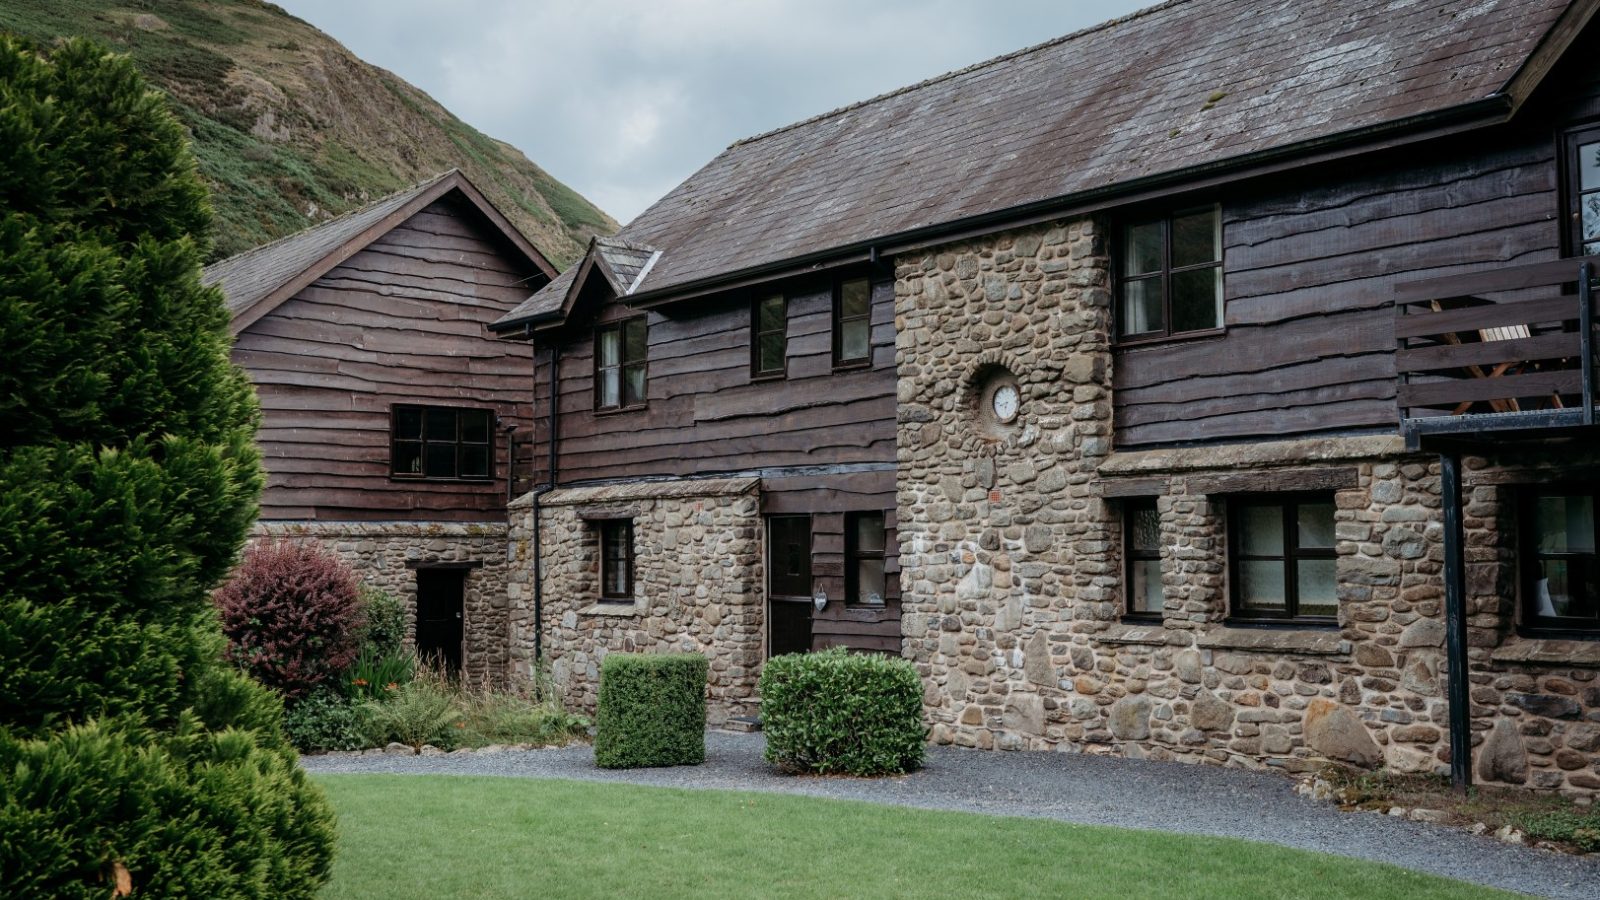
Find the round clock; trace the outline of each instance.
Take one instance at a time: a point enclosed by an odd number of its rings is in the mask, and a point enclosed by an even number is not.
[[[991,408],[997,421],[1003,424],[1008,424],[1015,420],[1019,411],[1019,393],[1016,384],[1000,384],[991,396]]]

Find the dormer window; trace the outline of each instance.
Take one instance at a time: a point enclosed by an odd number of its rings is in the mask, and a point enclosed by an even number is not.
[[[1131,341],[1217,332],[1223,327],[1223,280],[1220,206],[1213,205],[1156,218],[1138,219],[1123,225],[1117,250],[1119,299],[1117,321],[1119,339]]]
[[[647,379],[647,320],[642,316],[598,328],[596,335],[595,366],[595,409],[599,411],[616,410],[640,407],[645,404]]]

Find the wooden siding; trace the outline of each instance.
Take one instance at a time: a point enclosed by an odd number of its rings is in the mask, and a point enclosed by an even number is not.
[[[813,618],[813,648],[843,647],[900,653],[898,581],[882,610],[850,607],[844,603],[844,515],[852,511],[884,511],[890,531],[886,570],[899,573],[893,533],[895,500],[895,395],[893,283],[885,280],[872,286],[871,366],[835,371],[832,363],[832,282],[814,279],[788,285],[787,376],[779,380],[751,377],[751,308],[747,294],[686,303],[684,308],[649,312],[647,404],[644,408],[606,413],[594,412],[594,327],[636,314],[614,301],[585,314],[582,306],[598,302],[598,297],[581,298],[575,322],[559,334],[539,340],[536,355],[536,478],[548,479],[550,346],[559,347],[559,483],[763,471],[763,513],[812,515],[813,588],[826,591],[832,602]],[[781,471],[806,466],[802,474]]]
[[[254,380],[264,413],[258,438],[269,477],[262,501],[263,520],[372,520],[501,521],[504,514],[507,466],[504,434],[494,434],[494,479],[484,482],[392,480],[389,476],[389,409],[396,402],[491,408],[527,440],[531,418],[531,350],[527,345],[498,339],[486,328],[544,280],[537,270],[501,244],[502,239],[462,204],[447,199],[433,204],[319,279],[237,336],[232,357]],[[525,445],[519,472],[530,471]]]
[[[1226,312],[1223,336],[1124,348],[1116,351],[1113,376],[1116,443],[1122,447],[1397,429],[1392,292],[1396,283],[1472,268],[1557,259],[1562,253],[1556,134],[1565,124],[1600,114],[1600,71],[1584,61],[1600,44],[1592,35],[1552,77],[1555,89],[1532,103],[1514,125],[1490,134],[1451,138],[1338,166],[1310,169],[1222,197]]]

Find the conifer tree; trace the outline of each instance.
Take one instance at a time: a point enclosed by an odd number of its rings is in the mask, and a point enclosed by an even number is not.
[[[332,850],[332,814],[282,738],[278,700],[221,662],[222,641],[209,595],[237,557],[257,510],[262,478],[253,439],[258,416],[251,384],[228,359],[227,315],[219,292],[199,282],[211,212],[181,125],[126,59],[82,40],[43,49],[0,35],[0,837],[0,897],[104,897],[127,885],[139,896],[310,897],[326,878]]]

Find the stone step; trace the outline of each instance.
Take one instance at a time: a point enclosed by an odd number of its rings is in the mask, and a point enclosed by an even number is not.
[[[728,719],[724,725],[724,729],[730,731],[749,733],[761,731],[762,725],[759,716],[736,716]]]

